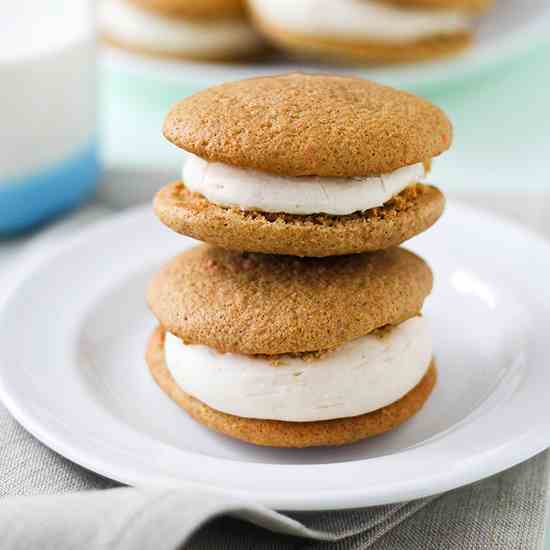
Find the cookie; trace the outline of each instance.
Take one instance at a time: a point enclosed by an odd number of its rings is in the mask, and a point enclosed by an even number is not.
[[[221,207],[207,201],[204,197],[189,192],[181,182],[174,182],[163,188],[155,197],[154,206],[156,214],[165,225],[177,232],[227,249],[274,254],[287,254],[305,257],[319,257],[352,254],[380,250],[395,246],[424,231],[436,222],[443,212],[445,200],[441,192],[435,187],[424,185],[409,187],[382,207],[345,216],[332,216],[326,215],[306,216],[249,212],[234,208]]]
[[[303,56],[361,64],[384,62],[408,62],[446,56],[457,53],[471,43],[473,28],[473,17],[488,4],[488,0],[396,0],[367,0],[360,2],[349,0],[334,4],[320,0],[303,0],[298,6],[290,0],[249,0],[250,10],[258,28],[275,44],[293,54]]]
[[[187,98],[175,105],[166,117],[163,134],[173,144],[208,161],[287,176],[358,177],[391,173],[399,168],[427,161],[447,150],[452,142],[452,124],[441,110],[427,101],[411,94],[359,78],[323,75],[291,74],[279,76],[251,79],[214,86]]]
[[[257,17],[256,25],[272,43],[294,55],[314,60],[319,59],[340,63],[363,65],[367,64],[416,62],[425,61],[436,58],[444,58],[456,55],[470,47],[473,40],[473,34],[469,31],[458,32],[451,34],[443,34],[403,43],[378,40],[349,41],[328,36],[314,36],[286,31]]]
[[[215,19],[242,18],[246,17],[246,4],[245,0],[203,0],[199,2],[195,0],[128,0],[129,2],[142,9],[167,16],[176,17],[181,17],[189,19]]]
[[[389,5],[412,9],[441,10],[454,10],[475,13],[481,13],[491,8],[494,4],[496,0],[376,0],[379,2],[385,3]]]
[[[186,393],[176,384],[165,364],[164,353],[164,331],[158,327],[149,341],[146,358],[152,376],[163,391],[199,423],[226,435],[246,442],[265,446],[298,448],[316,446],[334,446],[348,444],[392,430],[410,418],[420,410],[430,395],[435,385],[437,376],[435,365],[433,361],[426,374],[416,387],[399,400],[376,411],[359,416],[314,422],[289,422],[273,420],[260,420],[235,416],[220,412],[210,407]]]
[[[401,248],[394,248],[376,253],[324,258],[300,258],[235,252],[201,244],[179,255],[165,265],[152,279],[147,294],[147,301],[159,324],[188,344],[201,344],[223,352],[272,355],[330,349],[367,334],[382,326],[398,324],[418,314],[432,287],[432,274],[427,264],[413,253]]]
[[[236,49],[222,50],[182,51],[174,52],[145,47],[134,44],[124,42],[104,33],[101,38],[103,43],[113,48],[119,49],[145,57],[152,58],[161,58],[169,60],[175,60],[199,62],[212,63],[230,63],[248,61],[252,61],[260,58],[263,50],[254,48],[242,50]]]
[[[226,17],[223,9],[218,17],[213,17],[213,7],[222,2],[216,1],[207,4],[184,2],[179,12],[169,12],[168,5],[176,9],[177,2],[167,2],[160,0],[148,2],[125,0],[101,0],[98,12],[98,25],[103,41],[112,46],[144,55],[182,59],[213,61],[222,61],[255,57],[263,48],[263,43],[249,21],[243,17]],[[184,7],[189,8],[188,12],[196,15],[186,17]],[[235,8],[234,2],[227,2],[227,6]],[[205,10],[201,18],[198,14],[202,13],[201,6]]]

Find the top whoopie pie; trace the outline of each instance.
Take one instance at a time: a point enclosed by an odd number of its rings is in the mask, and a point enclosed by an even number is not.
[[[397,245],[430,227],[442,215],[444,196],[434,187],[421,183],[433,158],[448,149],[452,140],[452,126],[443,112],[432,104],[413,95],[358,78],[322,75],[291,74],[228,83],[202,91],[176,104],[165,119],[164,134],[168,140],[189,153],[182,180],[168,185],[159,192],[155,200],[155,210],[160,219],[173,230],[222,247],[244,251],[305,256],[328,256],[373,251]]]

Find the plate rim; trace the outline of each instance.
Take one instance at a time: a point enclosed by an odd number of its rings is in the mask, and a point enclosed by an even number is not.
[[[484,459],[473,467],[455,471],[453,475],[432,473],[429,478],[424,478],[422,489],[399,487],[365,497],[365,487],[353,491],[346,489],[321,489],[314,494],[291,495],[274,491],[264,495],[246,490],[222,488],[214,484],[194,481],[178,481],[177,485],[204,487],[224,495],[258,501],[275,508],[290,510],[310,510],[355,508],[375,504],[382,504],[435,494],[473,482],[503,470],[531,457],[550,446],[550,436],[539,429],[544,424],[540,420],[522,435],[523,440],[520,446],[517,439],[499,452],[485,453]],[[134,471],[133,475],[125,475],[121,470],[121,466],[109,466],[108,460],[100,457],[82,456],[77,444],[61,440],[40,422],[41,418],[34,418],[31,409],[11,395],[8,381],[3,377],[4,370],[0,364],[0,398],[13,416],[32,434],[49,447],[81,466],[120,482],[139,486],[151,483],[147,477]],[[32,249],[14,270],[22,276],[14,276],[12,285],[8,288],[3,305],[7,304],[22,285],[52,257],[65,253],[73,247],[92,238],[97,231],[124,224],[150,213],[149,205],[137,207],[92,224],[76,235],[64,238],[48,247],[48,252],[34,256]],[[540,235],[520,224],[493,213],[466,205],[456,200],[450,200],[451,208],[458,208],[505,225],[536,241],[550,252],[550,243]],[[283,465],[261,464],[262,467],[292,468],[296,469],[341,466],[351,463],[336,463],[319,465]],[[8,315],[9,309],[2,307],[0,311],[0,327]],[[216,461],[226,462],[228,460],[216,457]],[[122,470],[128,471],[128,466],[122,466]],[[382,460],[386,457],[370,460]]]

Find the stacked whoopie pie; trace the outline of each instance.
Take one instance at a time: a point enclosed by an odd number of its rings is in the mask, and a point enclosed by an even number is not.
[[[244,0],[100,0],[99,9],[99,25],[105,41],[116,47],[145,54],[181,58],[212,61],[238,59],[255,55],[262,47],[260,39],[248,20]]]
[[[432,272],[419,256],[396,246],[431,226],[443,212],[444,198],[439,190],[422,182],[433,158],[450,147],[453,127],[441,110],[421,98],[361,79],[320,75],[293,74],[234,82],[210,88],[178,103],[167,116],[164,133],[171,142],[188,152],[182,180],[167,185],[155,197],[155,211],[163,223],[175,231],[207,242],[170,260],[151,281],[147,300],[159,323],[146,351],[149,368],[160,387],[198,422],[227,435],[258,445],[297,447],[346,444],[390,430],[415,414],[429,397],[436,380],[430,331],[420,311],[432,287]]]
[[[361,63],[414,61],[454,54],[465,48],[471,43],[476,19],[491,7],[495,0],[299,0],[248,0],[256,24],[271,41],[291,53],[319,58]]]

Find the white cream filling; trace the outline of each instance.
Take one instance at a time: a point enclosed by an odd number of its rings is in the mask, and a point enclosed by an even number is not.
[[[237,207],[241,209],[304,215],[322,213],[333,215],[344,215],[381,206],[412,183],[422,181],[425,175],[425,169],[422,163],[401,168],[392,173],[379,176],[343,178],[339,177],[321,177],[315,176],[289,177],[236,167],[220,163],[212,163],[194,155],[189,155],[183,167],[183,181],[188,189],[201,194],[211,202],[220,206]]]
[[[233,20],[223,20],[208,22],[166,17],[140,9],[124,0],[101,0],[99,7],[99,23],[101,30],[113,38],[134,46],[170,53],[178,53],[182,52],[192,54],[235,52],[245,52],[258,46],[260,42],[259,37],[247,21]]]
[[[297,0],[249,0],[254,12],[263,20],[285,30],[310,35],[328,37],[338,37],[349,40],[372,39],[377,40],[408,41],[440,34],[451,34],[469,29],[471,25],[471,17],[464,12],[447,10],[405,9],[369,0]]]
[[[282,364],[275,366],[267,359],[229,353],[223,354],[203,345],[186,345],[174,335],[167,333],[165,341],[165,363],[176,382],[183,390],[216,410],[243,417],[289,421],[316,421],[362,415],[395,402],[415,387],[427,371],[432,357],[432,341],[427,321],[421,317],[415,317],[396,326],[384,336],[369,335],[347,343],[319,359],[311,361],[288,357],[282,358]]]

